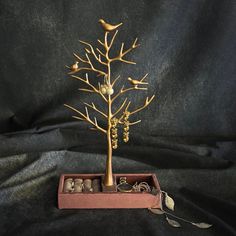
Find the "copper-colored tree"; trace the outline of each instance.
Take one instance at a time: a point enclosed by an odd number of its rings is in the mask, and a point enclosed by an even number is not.
[[[102,41],[98,39],[98,43],[101,45],[102,49],[96,47],[95,49],[91,44],[84,41],[80,41],[85,47],[85,58],[80,57],[79,55],[74,53],[76,59],[76,63],[70,67],[70,71],[69,74],[74,78],[83,82],[87,87],[78,89],[85,92],[95,93],[103,99],[107,109],[104,111],[100,110],[94,103],[85,103],[85,112],[82,112],[72,106],[65,104],[64,105],[77,113],[77,116],[72,116],[76,119],[86,121],[92,125],[91,129],[99,131],[106,135],[107,143],[107,153],[106,170],[104,182],[104,186],[113,186],[112,163],[112,149],[117,149],[118,136],[117,127],[122,125],[124,130],[123,137],[123,141],[128,143],[129,137],[129,127],[140,122],[141,120],[130,122],[129,118],[149,105],[154,98],[154,96],[146,98],[143,105],[132,110],[130,107],[131,102],[126,97],[116,110],[113,110],[113,103],[121,96],[130,91],[147,90],[146,83],[147,74],[138,80],[131,79],[129,76],[128,80],[131,86],[127,87],[123,86],[115,92],[114,89],[114,85],[120,77],[119,76],[114,79],[111,78],[111,64],[116,61],[118,61],[129,64],[137,64],[134,62],[126,59],[125,56],[130,52],[139,46],[136,38],[131,46],[127,50],[122,42],[118,55],[114,57],[110,57],[110,51],[118,32],[117,28],[123,23],[121,23],[115,26],[106,23],[102,20],[99,20],[104,30],[104,40]],[[96,118],[97,117],[91,118],[89,114],[89,109],[91,109],[98,113],[105,119],[107,123],[106,127],[101,127]],[[98,75],[98,82],[94,85],[89,78],[88,72],[84,78],[74,74],[76,74],[83,71],[94,72]],[[96,67],[94,62],[101,65],[100,67]]]

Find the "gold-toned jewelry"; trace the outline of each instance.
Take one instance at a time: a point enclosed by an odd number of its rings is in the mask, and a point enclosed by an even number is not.
[[[72,178],[67,178],[64,182],[63,192],[69,193],[67,192],[73,192],[74,190],[74,183]]]
[[[111,128],[112,146],[113,149],[117,149],[118,147],[118,129],[116,128],[118,123],[118,119],[116,118],[112,118],[111,121],[111,127],[113,128]]]
[[[138,185],[137,181],[133,186],[133,191],[136,192],[151,192],[151,188],[147,182],[140,182]]]
[[[124,183],[128,182],[127,181],[127,178],[125,177],[120,177],[119,182],[119,184]]]
[[[92,185],[92,180],[90,179],[85,179],[83,182],[83,191],[86,192],[93,192]]]
[[[101,85],[100,86],[100,91],[103,95],[107,94],[107,85],[103,84]]]
[[[113,149],[117,149],[118,147],[118,140],[116,139],[114,140],[112,140],[112,147]]]
[[[112,95],[114,92],[114,88],[113,90],[112,85],[108,84],[110,85],[107,85],[106,93],[109,95]]]
[[[120,177],[119,184],[117,186],[118,191],[123,192],[127,192],[125,193],[129,192],[132,192],[133,188],[133,186],[131,184],[127,183],[126,178],[127,177]]]
[[[124,124],[123,122],[124,126],[123,139],[123,141],[127,143],[129,140],[129,122],[128,120],[129,116],[129,112],[126,112],[124,116]]]
[[[74,192],[82,192],[83,190],[83,179],[76,178],[75,180],[74,178]]]

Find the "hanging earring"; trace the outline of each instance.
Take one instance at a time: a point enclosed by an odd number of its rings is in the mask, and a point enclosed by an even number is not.
[[[112,120],[111,118],[111,127],[112,125],[111,131],[112,143],[112,147],[113,149],[117,149],[118,145],[118,137],[117,128],[116,128],[118,123],[118,119],[117,118],[113,118]]]
[[[124,116],[123,120],[124,118],[124,124],[123,122],[124,126],[123,139],[123,140],[126,144],[129,140],[129,119],[128,121],[130,114],[130,112],[126,111],[124,112]]]
[[[126,144],[129,140],[129,121],[124,121],[124,129],[123,136],[123,140]]]

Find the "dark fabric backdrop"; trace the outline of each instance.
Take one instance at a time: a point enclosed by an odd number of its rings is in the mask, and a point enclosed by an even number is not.
[[[180,235],[236,235],[235,222],[236,216],[235,157],[236,125],[235,40],[236,2],[227,0],[171,0],[143,1],[105,0],[93,1],[77,0],[64,1],[42,0],[0,0],[0,7],[0,155],[0,235]],[[137,62],[136,66],[116,63],[112,68],[112,76],[121,75],[124,80],[130,74],[136,79],[149,72],[150,91],[130,94],[129,98],[138,104],[142,103],[145,95],[156,95],[154,102],[144,111],[134,118],[142,118],[142,123],[131,129],[131,136],[129,144],[121,144],[119,149],[114,152],[113,164],[114,172],[153,172],[157,174],[162,189],[168,192],[176,200],[176,214],[197,222],[201,221],[212,223],[213,227],[207,230],[198,229],[184,223],[181,229],[171,228],[162,216],[152,215],[147,209],[123,210],[57,210],[57,189],[60,173],[104,173],[106,153],[105,139],[102,135],[89,131],[88,124],[71,119],[72,112],[62,106],[64,102],[82,108],[82,101],[97,101],[96,97],[78,91],[79,82],[68,78],[65,66],[74,62],[72,52],[83,53],[83,46],[78,43],[79,39],[96,43],[96,39],[102,37],[103,32],[97,22],[100,17],[114,23],[123,22],[116,42],[117,47],[124,41],[129,45],[136,36],[140,39],[141,46],[128,56]],[[99,116],[97,120],[103,124]]]

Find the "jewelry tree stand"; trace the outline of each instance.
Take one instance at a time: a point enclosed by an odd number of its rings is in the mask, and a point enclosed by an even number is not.
[[[129,140],[129,134],[130,126],[138,124],[142,120],[134,121],[129,121],[133,115],[147,107],[154,99],[154,95],[145,99],[144,104],[133,109],[130,108],[131,102],[127,97],[123,99],[115,110],[113,106],[122,96],[131,91],[135,92],[147,90],[147,74],[140,79],[136,80],[129,77],[126,81],[128,86],[123,85],[121,88],[117,88],[116,83],[120,78],[120,76],[113,79],[111,75],[111,64],[116,61],[134,65],[136,63],[125,58],[127,54],[139,46],[136,38],[130,48],[126,49],[123,42],[117,56],[111,57],[110,52],[118,32],[117,28],[123,24],[113,25],[109,24],[102,20],[98,20],[104,31],[104,41],[98,39],[101,48],[94,48],[91,44],[84,41],[80,41],[85,47],[85,58],[80,57],[79,55],[74,53],[76,63],[69,67],[69,75],[85,84],[85,88],[78,89],[84,92],[93,93],[101,97],[104,103],[105,111],[101,110],[93,102],[89,103],[84,103],[85,107],[85,111],[83,112],[69,105],[63,104],[68,108],[75,112],[73,118],[87,122],[92,125],[91,129],[101,132],[105,135],[107,142],[107,152],[106,169],[105,174],[65,174],[61,175],[58,192],[58,206],[60,209],[67,208],[160,208],[161,203],[161,191],[155,174],[112,174],[112,150],[118,148],[118,137],[119,135],[118,128],[122,128],[123,132],[122,138],[126,144]],[[90,109],[98,113],[106,122],[106,126],[102,127],[98,122],[95,116],[93,119],[89,114]],[[91,80],[87,72],[84,77],[80,77],[78,74],[86,71],[97,75],[96,79]]]

